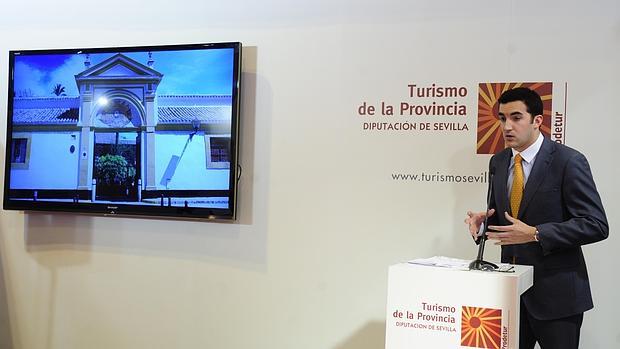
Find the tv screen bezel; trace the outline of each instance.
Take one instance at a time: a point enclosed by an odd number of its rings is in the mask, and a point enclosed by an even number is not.
[[[5,166],[3,204],[4,210],[56,212],[86,214],[99,216],[152,217],[172,218],[194,220],[235,220],[237,216],[237,200],[238,182],[241,168],[238,162],[239,158],[239,130],[240,108],[241,78],[241,64],[242,44],[238,42],[223,42],[221,43],[209,43],[137,46],[58,49],[41,49],[13,50],[9,51],[9,65],[7,109],[7,121],[5,155]],[[21,55],[85,54],[173,51],[194,50],[201,49],[233,49],[233,69],[231,101],[232,105],[230,145],[230,155],[228,201],[228,208],[185,207],[181,206],[156,205],[148,205],[113,203],[97,203],[82,201],[77,202],[18,200],[10,198],[11,161],[13,125],[13,109],[15,57]]]

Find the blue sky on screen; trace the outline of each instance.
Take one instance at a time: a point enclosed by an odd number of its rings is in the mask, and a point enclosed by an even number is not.
[[[153,68],[164,75],[162,80],[157,90],[157,95],[180,95],[189,94],[228,95],[232,93],[233,60],[234,56],[233,49],[206,49],[208,50],[153,51],[153,58],[155,62]],[[29,91],[29,95],[40,97],[47,97],[54,96],[52,92],[56,84],[63,84],[67,96],[79,96],[74,76],[85,70],[84,65],[85,54],[57,55],[27,55],[15,57],[14,89],[18,95],[23,91]],[[148,60],[148,52],[124,52],[123,54],[145,65]],[[112,51],[110,53],[90,55],[91,67],[117,53]]]

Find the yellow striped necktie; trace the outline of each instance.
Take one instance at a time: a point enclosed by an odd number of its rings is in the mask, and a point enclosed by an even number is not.
[[[523,194],[524,182],[524,177],[522,165],[522,158],[520,154],[516,154],[514,161],[513,181],[510,196],[510,200],[511,212],[513,217],[517,218],[518,213]]]

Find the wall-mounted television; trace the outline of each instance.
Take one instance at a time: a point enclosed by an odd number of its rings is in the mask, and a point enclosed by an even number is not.
[[[10,51],[4,194],[4,209],[72,212],[111,215],[163,216],[204,219],[235,219],[237,184],[239,174],[238,155],[241,42],[208,44]]]

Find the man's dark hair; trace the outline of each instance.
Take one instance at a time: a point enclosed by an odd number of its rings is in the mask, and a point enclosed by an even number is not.
[[[500,104],[505,104],[511,102],[518,101],[522,101],[526,106],[527,112],[532,115],[532,120],[537,115],[543,115],[543,103],[539,94],[531,89],[524,87],[518,87],[506,91],[499,97],[498,102]]]

